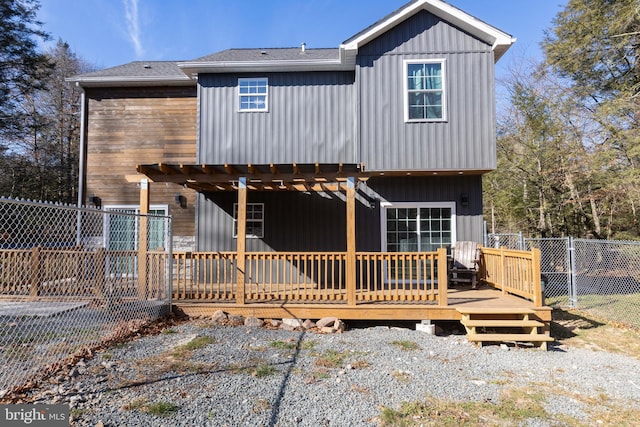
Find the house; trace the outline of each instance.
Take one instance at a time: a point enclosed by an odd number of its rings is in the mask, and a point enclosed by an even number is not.
[[[509,35],[440,0],[414,0],[332,48],[283,48],[229,49],[189,61],[135,62],[71,78],[84,89],[81,202],[135,211],[143,194],[152,212],[168,213],[173,217],[174,297],[185,311],[203,309],[199,302],[214,304],[217,309],[268,316],[319,318],[328,314],[346,318],[461,319],[466,313],[448,303],[446,251],[456,241],[482,241],[482,176],[496,167],[494,65],[516,40]],[[500,302],[507,293],[530,299],[548,332],[549,311],[541,308],[540,282],[535,257],[485,250],[483,283],[502,290],[483,298],[479,290],[469,299],[524,307],[521,301]],[[166,247],[168,243],[157,237],[147,247]],[[515,260],[508,272],[498,272],[508,258]],[[528,305],[520,314],[532,329]],[[105,246],[122,248],[123,242],[109,242]]]
[[[481,241],[483,234],[482,203],[482,175],[496,167],[495,134],[494,64],[516,39],[440,0],[414,0],[343,42],[338,48],[289,48],[230,49],[190,61],[135,62],[71,78],[84,89],[81,202],[99,201],[102,208],[137,209],[140,177],[135,167],[155,181],[182,185],[154,184],[150,200],[152,212],[172,214],[174,225],[174,250],[234,250],[236,246],[237,194],[232,189],[243,171],[263,189],[299,189],[303,191],[248,191],[247,251],[310,251],[345,250],[344,197],[327,186],[317,187],[329,178],[346,179],[350,172],[356,179],[356,249],[363,251],[431,251],[459,240]],[[192,177],[206,175],[199,165],[226,165],[230,180],[200,183]],[[171,165],[192,165],[190,170],[171,169]],[[283,182],[282,177],[299,175],[298,181]]]

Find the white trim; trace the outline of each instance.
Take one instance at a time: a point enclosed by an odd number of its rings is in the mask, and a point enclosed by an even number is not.
[[[443,122],[446,122],[448,118],[447,109],[447,102],[448,94],[446,70],[446,58],[436,58],[434,59],[408,59],[403,61],[403,68],[402,73],[404,81],[403,84],[404,119],[405,123]],[[430,119],[426,118],[422,119],[409,119],[409,106],[408,69],[408,65],[413,64],[435,64],[437,63],[441,64],[442,92],[442,117]]]
[[[380,216],[381,232],[381,252],[387,252],[387,234],[386,211],[389,208],[451,208],[451,240],[452,244],[456,242],[457,234],[456,202],[442,201],[444,202],[381,202]]]
[[[400,9],[385,19],[342,43],[339,48],[349,51],[356,51],[361,47],[422,10],[425,10],[477,37],[483,41],[491,45],[495,53],[496,62],[516,40],[510,35],[476,18],[457,8],[439,0],[417,0]]]
[[[242,113],[263,112],[269,112],[269,81],[268,77],[239,77],[237,80],[237,111]],[[266,91],[264,94],[260,93],[253,94],[249,93],[240,93],[241,83],[244,82],[257,82],[259,86],[264,82],[266,87]],[[242,104],[241,99],[244,97],[252,97],[251,96],[262,97],[264,96],[264,108],[242,108]]]

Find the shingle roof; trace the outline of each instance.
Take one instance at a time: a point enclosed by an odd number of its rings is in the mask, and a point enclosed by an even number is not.
[[[72,82],[76,82],[84,86],[110,86],[114,85],[118,86],[137,85],[163,85],[167,84],[178,85],[195,85],[195,82],[186,75],[178,66],[178,61],[135,61],[129,63],[89,73],[77,75],[66,80]]]
[[[233,49],[229,49],[199,58],[188,62],[216,62],[220,61],[239,62],[249,61],[250,62],[264,61],[311,60],[339,59],[339,48],[323,48],[305,49],[304,51],[299,47],[294,48],[269,48]]]

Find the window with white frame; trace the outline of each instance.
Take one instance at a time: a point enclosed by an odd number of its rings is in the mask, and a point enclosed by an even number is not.
[[[238,110],[241,112],[263,112],[268,111],[268,78],[264,77],[265,78],[238,78]]]
[[[433,121],[442,121],[446,120],[446,97],[445,64],[445,60],[409,60],[404,62],[405,72],[405,120],[410,122]]]
[[[391,203],[383,208],[381,221],[382,233],[383,251],[390,252],[412,252],[435,251],[441,247],[450,247],[455,240],[455,202],[427,203],[403,203]]]
[[[264,203],[247,203],[246,210],[246,238],[264,238]],[[233,213],[233,237],[237,239],[238,221],[238,204],[234,202]]]

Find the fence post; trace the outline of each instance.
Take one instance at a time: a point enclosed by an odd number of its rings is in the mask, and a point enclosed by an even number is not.
[[[569,266],[569,271],[570,271],[568,287],[569,295],[569,304],[570,308],[576,309],[578,308],[577,291],[576,271],[575,248],[575,243],[574,239],[570,235],[569,240],[568,254]]]
[[[447,249],[443,247],[437,249],[438,272],[437,276],[438,280],[438,293],[439,307],[448,306],[448,281],[447,258]]]
[[[31,270],[30,274],[31,278],[30,289],[30,294],[31,298],[36,298],[40,293],[40,286],[41,280],[45,280],[42,276],[42,271],[40,259],[40,247],[34,247],[31,251]]]

